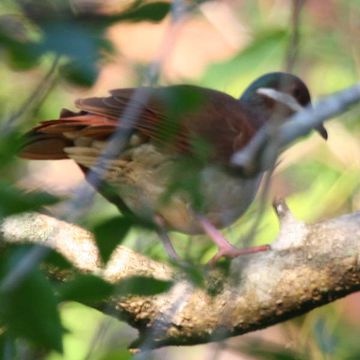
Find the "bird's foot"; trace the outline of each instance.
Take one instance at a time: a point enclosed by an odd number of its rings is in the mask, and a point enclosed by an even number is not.
[[[231,259],[241,256],[260,252],[267,251],[271,249],[270,245],[262,245],[239,249],[229,244],[231,246],[221,246],[218,251],[215,255],[209,262],[208,264],[212,266],[216,264],[218,260],[222,257],[225,257]]]
[[[209,265],[214,265],[221,257],[225,257],[231,259],[240,256],[269,250],[271,249],[270,245],[264,245],[245,248],[239,249],[230,244],[225,238],[220,231],[215,228],[205,217],[198,215],[198,220],[204,230],[212,240],[218,247],[218,251],[216,255],[209,261]]]

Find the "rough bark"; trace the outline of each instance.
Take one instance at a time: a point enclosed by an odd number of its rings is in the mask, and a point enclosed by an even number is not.
[[[97,308],[127,322],[139,330],[139,338],[133,345],[133,349],[145,349],[171,345],[188,345],[212,341],[260,329],[287,320],[360,289],[360,212],[346,215],[314,224],[307,225],[294,219],[284,203],[278,203],[275,208],[281,223],[281,229],[269,252],[244,256],[233,260],[226,275],[217,269],[204,269],[207,285],[203,288],[195,286],[180,268],[175,269],[169,265],[157,262],[122,246],[117,248],[106,266],[102,266],[93,237],[89,232],[79,227],[42,214],[32,213],[7,218],[0,225],[0,240],[5,243],[23,242],[47,245],[54,248],[72,262],[79,271],[94,273],[113,283],[134,275],[143,275],[161,279],[174,279],[174,285],[169,292],[157,296],[120,298],[112,297],[104,304],[93,304]]]

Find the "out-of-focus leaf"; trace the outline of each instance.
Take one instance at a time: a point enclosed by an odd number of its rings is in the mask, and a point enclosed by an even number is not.
[[[68,270],[73,269],[73,265],[62,255],[48,247],[48,246],[36,244],[20,244],[16,243],[12,244],[10,243],[6,245],[6,252],[4,249],[1,253],[0,258],[0,262],[6,262],[7,254],[12,253],[11,257],[12,263],[9,263],[10,268],[8,269],[10,270],[12,266],[16,266],[17,263],[21,262],[22,257],[26,256],[26,254],[36,248],[39,252],[43,254],[42,259],[42,263],[46,266],[50,266],[54,267],[59,270]]]
[[[127,217],[114,217],[97,225],[93,228],[93,232],[95,236],[97,245],[99,249],[101,257],[105,263],[108,261],[113,251],[124,239],[126,235],[134,223]]]
[[[4,181],[0,181],[0,217],[3,217],[23,212],[31,211],[35,211],[43,207],[43,206],[52,205],[60,200],[56,197],[44,192],[33,192],[27,193],[23,191]]]
[[[46,266],[50,266],[54,267],[58,270],[68,270],[73,269],[73,264],[70,263],[64,256],[53,250],[49,250],[49,251],[46,257],[43,262]]]
[[[201,212],[203,207],[204,203],[203,191],[202,193],[201,188],[202,183],[201,174],[199,170],[199,166],[201,166],[202,159],[190,156],[189,157],[185,157],[179,160],[170,175],[171,176],[170,180],[169,185],[166,190],[162,195],[162,200],[165,204],[170,201],[172,196],[177,193],[184,194],[190,198],[194,209]]]
[[[185,85],[177,85],[163,91],[160,95],[159,101],[161,102],[165,109],[166,115],[163,119],[161,117],[157,130],[157,134],[159,137],[160,142],[171,143],[173,142],[180,129],[180,121],[187,113],[194,112],[202,107],[200,106],[207,100],[199,88]]]
[[[7,331],[4,331],[0,336],[0,358],[1,360],[10,359],[14,359],[16,358],[15,353],[15,349],[14,338],[10,336],[9,335]]]
[[[338,346],[338,339],[331,333],[326,325],[326,323],[323,318],[319,317],[315,323],[314,330],[315,339],[322,353],[330,355],[330,354],[334,353]]]
[[[182,272],[186,274],[191,282],[196,286],[200,287],[204,287],[205,283],[205,279],[204,275],[203,268],[198,265],[194,265],[190,263],[186,263],[185,265],[181,264],[182,263],[173,262],[173,266],[178,267]]]
[[[125,349],[121,349],[121,350],[110,351],[108,352],[104,355],[100,357],[100,360],[128,360],[133,359],[133,356],[129,351]]]
[[[209,67],[204,76],[204,83],[209,85],[222,84],[226,84],[227,87],[243,75],[257,69],[260,65],[265,63],[266,70],[270,68],[276,59],[280,59],[287,43],[288,33],[284,30],[272,30],[268,29],[265,33],[259,33],[249,45],[237,55],[228,61],[212,65]]]
[[[31,42],[20,41],[11,37],[4,33],[0,32],[0,49],[2,48],[6,50],[6,58],[13,68],[20,70],[26,70],[38,64],[39,57],[37,52],[35,50],[35,44]]]
[[[102,53],[110,48],[108,42],[103,37],[103,29],[99,28],[95,25],[91,27],[70,19],[56,19],[53,21],[44,21],[40,23],[41,28],[43,32],[43,36],[41,41],[38,45],[36,50],[40,55],[48,52],[52,52],[65,57],[69,60],[61,69],[64,78],[82,86],[89,86],[94,83],[98,75],[98,69],[97,64],[101,57]]]
[[[49,282],[39,270],[33,269],[27,273],[24,277],[2,289],[0,293],[0,315],[1,321],[5,326],[10,334],[22,337],[42,347],[62,352],[62,336],[63,332],[57,307],[57,302]],[[2,280],[0,283],[0,287],[4,285],[3,281],[6,276],[17,268],[27,254],[22,247],[9,252],[7,256],[2,258],[1,266]]]
[[[45,0],[40,3],[37,1],[31,1],[22,3],[22,8],[27,16],[33,21],[38,24],[47,21],[55,22],[64,19],[74,19],[78,22],[83,24],[90,25],[91,23],[95,26],[100,26],[104,28],[116,22],[124,21],[125,22],[138,22],[142,21],[157,22],[161,21],[169,13],[171,6],[170,2],[161,1],[146,3],[137,2],[131,7],[117,14],[108,14],[98,10],[96,6],[85,7],[74,12],[68,1],[47,1]]]
[[[14,161],[14,156],[16,155],[21,144],[21,139],[18,133],[17,132],[13,132],[2,136],[0,136],[0,169],[4,168],[6,166],[11,162]],[[0,202],[1,204],[1,199]]]
[[[43,32],[43,36],[42,40],[39,44],[38,50],[40,53],[44,53],[48,51],[55,52],[61,55],[80,60],[84,57],[83,64],[87,61],[86,57],[91,57],[87,60],[90,61],[96,59],[96,53],[97,51],[95,34],[88,28],[81,26],[81,24],[65,19],[66,20],[52,22],[48,21],[41,24]]]
[[[98,75],[98,62],[103,58],[104,54],[112,50],[110,43],[105,36],[106,29],[113,24],[120,21],[131,22],[147,21],[156,22],[160,21],[166,16],[170,9],[170,3],[161,1],[146,4],[138,3],[126,11],[116,14],[104,14],[95,7],[89,7],[89,11],[74,11],[69,2],[63,1],[45,1],[41,2],[31,1],[19,3],[23,12],[23,18],[32,23],[39,33],[38,39],[32,39],[26,36],[26,28],[22,29],[22,35],[2,29],[0,20],[0,47],[4,48],[12,66],[18,69],[27,69],[37,64],[40,57],[50,52],[66,57],[68,61],[67,66],[63,67],[65,79],[82,86],[89,86],[94,83]],[[7,18],[3,27],[12,20]]]
[[[96,276],[87,274],[88,275],[78,275],[73,279],[60,286],[58,289],[61,301],[75,301],[86,304],[98,302],[108,297],[112,294],[114,290],[113,285]]]
[[[96,80],[98,76],[99,70],[94,62],[90,62],[82,64],[82,63],[75,61],[71,61],[66,64],[62,66],[60,70],[62,74],[63,78],[76,85],[88,87],[93,85]]]
[[[243,347],[238,351],[257,358],[256,359],[262,360],[260,359],[267,360],[303,360],[307,359],[307,358],[295,352],[275,345],[266,343],[266,342],[258,341],[251,343],[245,347],[241,346]]]
[[[117,295],[124,296],[132,295],[145,296],[150,296],[165,292],[169,290],[174,283],[171,281],[165,281],[143,276],[134,276],[125,279],[116,284],[115,290]]]
[[[158,22],[164,19],[164,18],[169,12],[172,5],[168,2],[151,2],[153,3],[143,4],[130,9],[121,14],[110,16],[109,19],[114,22],[119,21],[125,21],[136,22],[143,21]]]

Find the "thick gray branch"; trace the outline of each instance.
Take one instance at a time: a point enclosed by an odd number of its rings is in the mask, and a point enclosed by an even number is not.
[[[180,270],[175,270],[170,266],[156,262],[121,246],[115,252],[104,269],[100,264],[98,252],[91,234],[82,228],[36,213],[8,218],[0,226],[0,235],[3,242],[8,243],[30,242],[50,245],[68,258],[81,271],[94,273],[111,282],[117,282],[131,275],[145,275],[160,279],[176,279],[175,284],[169,293],[148,297],[110,298],[102,310],[128,322],[139,329],[140,335],[137,346],[148,348],[173,344],[184,345],[195,344],[241,334],[262,328],[285,320],[306,312],[314,308],[356,291],[360,289],[360,212],[343,216],[312,225],[307,225],[294,219],[285,204],[279,203],[276,208],[281,224],[281,229],[271,251],[238,258],[232,261],[229,274],[225,276],[216,269],[206,271],[207,289],[195,287]]]

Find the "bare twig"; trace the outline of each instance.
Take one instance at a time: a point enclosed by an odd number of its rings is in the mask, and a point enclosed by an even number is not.
[[[299,34],[300,26],[300,22],[301,12],[306,0],[292,0],[291,7],[292,5],[291,14],[290,26],[291,32],[289,42],[286,54],[285,71],[292,72],[296,61],[299,49],[300,41],[300,32]]]
[[[125,147],[128,139],[139,118],[142,111],[150,99],[152,92],[151,88],[140,88],[134,91],[133,95],[126,107],[123,113],[119,115],[117,129],[107,144],[106,148],[97,160],[97,162],[87,175],[87,181],[91,183],[94,188],[98,188],[107,169],[108,161],[118,156]],[[173,0],[171,11],[171,22],[165,36],[157,58],[149,65],[144,82],[147,86],[156,84],[163,64],[171,52],[174,46],[176,38],[181,27],[182,22],[187,12],[187,4],[182,0]],[[164,324],[169,323],[174,312],[181,305],[184,300],[184,294],[180,293],[177,303],[172,304],[172,311],[163,314],[163,316],[155,321],[161,323],[163,327],[154,326],[144,337],[144,349],[152,347],[153,338],[158,336],[158,333],[163,331]],[[86,186],[79,189],[74,199],[70,201],[70,209],[71,213],[80,213],[84,212],[84,202],[89,202],[93,196],[94,192],[90,192]],[[97,331],[89,348],[87,356],[90,358],[104,328],[104,326],[100,326],[99,331]]]
[[[54,83],[54,74],[58,66],[61,57],[57,55],[54,59],[50,68],[41,81],[36,86],[29,96],[20,107],[17,111],[12,114],[6,121],[2,127],[2,131],[8,131],[14,127],[16,121],[32,108],[34,109],[38,108],[43,100],[48,94],[50,90]]]

